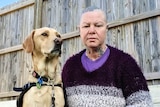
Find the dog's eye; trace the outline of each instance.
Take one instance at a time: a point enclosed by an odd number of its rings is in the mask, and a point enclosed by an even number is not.
[[[47,33],[43,33],[40,35],[44,36],[48,36],[48,34]]]
[[[61,38],[60,34],[55,35],[60,38]]]

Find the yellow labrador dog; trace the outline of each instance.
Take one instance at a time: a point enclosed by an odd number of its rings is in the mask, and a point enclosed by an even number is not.
[[[33,71],[30,72],[28,81],[29,83],[24,86],[24,90],[28,90],[23,94],[23,100],[18,101],[20,102],[18,103],[23,102],[22,107],[64,107],[64,97],[60,72],[60,63],[59,59],[61,52],[61,48],[62,40],[60,34],[54,29],[46,27],[42,28],[40,28],[32,31],[31,33],[26,39],[23,44],[24,51],[25,49],[27,53],[31,53],[33,62]]]

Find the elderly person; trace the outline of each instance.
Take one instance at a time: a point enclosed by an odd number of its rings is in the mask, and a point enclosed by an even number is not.
[[[124,52],[105,43],[106,38],[107,26],[106,16],[104,12],[100,9],[96,7],[93,6],[86,8],[83,12],[81,16],[80,23],[80,36],[86,48],[80,52],[74,55],[67,60],[63,68],[62,73],[62,78],[66,100],[66,107],[152,107],[152,103],[146,81],[142,73],[140,68],[137,64],[135,60],[128,54]]]

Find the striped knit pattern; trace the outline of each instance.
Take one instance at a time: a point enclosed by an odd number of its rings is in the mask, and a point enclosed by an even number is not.
[[[150,96],[148,91],[140,91],[136,92],[127,98],[127,99],[125,102],[125,98],[123,96],[122,90],[114,87],[95,86],[90,86],[83,85],[75,87],[70,87],[66,89],[67,94],[68,98],[67,98],[69,103],[69,107],[126,107],[126,102],[127,103],[128,105],[127,107],[142,107],[143,104],[143,107],[152,107]]]
[[[125,105],[125,100],[122,93],[122,90],[118,89],[114,87],[95,86],[90,86],[83,85],[75,87],[70,87],[66,89],[67,95],[68,97],[69,107],[124,107]]]
[[[134,93],[129,96],[126,100],[126,103],[129,105],[126,107],[153,107],[153,103],[151,103],[152,101],[151,102],[151,97],[148,91],[145,91],[141,90],[139,91]]]

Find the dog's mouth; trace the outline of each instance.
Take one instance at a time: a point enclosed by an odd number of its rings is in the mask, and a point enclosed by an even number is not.
[[[61,54],[61,44],[56,44],[51,52],[51,55],[55,55],[56,54],[60,56]]]
[[[56,41],[55,39],[54,43],[55,41],[55,45],[54,48],[49,52],[51,53],[44,53],[46,54],[48,58],[52,58],[56,56],[60,56],[61,54],[61,49],[62,41]]]

